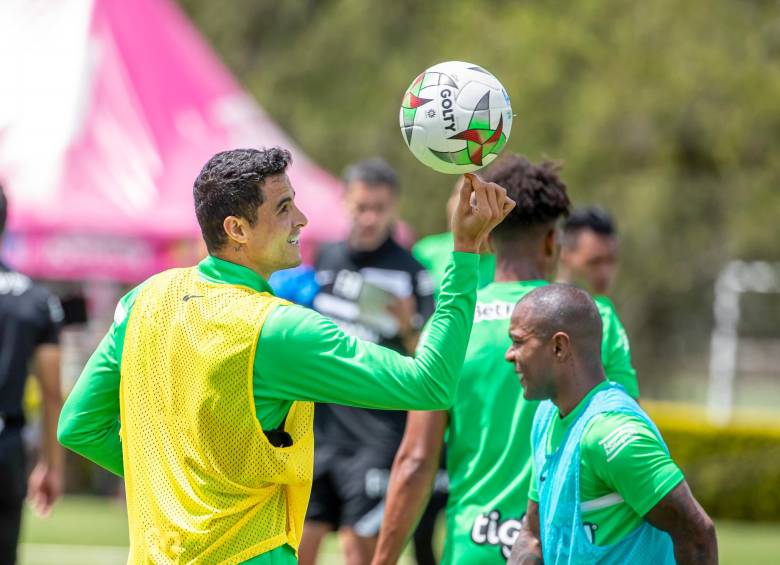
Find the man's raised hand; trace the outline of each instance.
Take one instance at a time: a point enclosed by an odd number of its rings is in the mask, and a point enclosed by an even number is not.
[[[515,206],[515,202],[507,197],[505,189],[494,183],[488,183],[471,173],[466,173],[459,190],[459,200],[452,219],[452,226],[454,241],[454,250],[463,252],[478,253],[481,247],[486,241],[492,229],[502,221]]]

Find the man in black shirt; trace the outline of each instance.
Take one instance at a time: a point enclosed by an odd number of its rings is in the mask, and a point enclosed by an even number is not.
[[[347,240],[322,246],[315,264],[316,276],[321,289],[312,303],[315,309],[336,321],[347,333],[409,355],[413,354],[423,323],[434,310],[432,282],[428,274],[412,255],[394,240],[391,233],[398,218],[398,179],[392,168],[381,159],[371,159],[348,167],[345,174],[345,203],[352,222],[351,232]],[[370,563],[383,512],[385,491],[390,468],[404,431],[406,416],[404,411],[380,411],[331,405],[317,405],[315,415],[315,460],[314,481],[300,553],[301,565],[315,563],[319,542],[328,531],[338,529],[347,565]]]
[[[62,452],[56,439],[56,429],[62,402],[60,387],[58,333],[63,314],[59,301],[46,290],[33,284],[29,278],[13,271],[0,261],[0,564],[15,564],[23,501],[26,491],[33,508],[40,514],[46,515],[62,490]],[[33,371],[40,381],[43,406],[42,447],[39,461],[27,481],[25,457],[21,432],[24,425],[23,400],[24,389],[31,362]],[[0,237],[4,231],[7,214],[7,201],[0,186]]]

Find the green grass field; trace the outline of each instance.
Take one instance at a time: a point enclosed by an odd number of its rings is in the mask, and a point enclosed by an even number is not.
[[[99,498],[85,497],[67,497],[60,502],[48,519],[39,519],[27,512],[24,519],[20,565],[125,565],[127,558],[127,524],[125,510],[122,503]],[[721,521],[717,523],[720,552],[720,564],[725,565],[772,565],[780,563],[780,524],[761,524]],[[341,563],[335,538],[325,544],[320,562],[324,565],[335,565]],[[402,563],[410,565],[414,562],[407,557]]]

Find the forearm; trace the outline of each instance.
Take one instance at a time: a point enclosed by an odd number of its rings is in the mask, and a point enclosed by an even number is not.
[[[393,464],[387,495],[382,527],[372,565],[396,564],[429,500],[432,488],[438,468],[438,461],[399,451]]]
[[[675,558],[678,565],[716,565],[718,561],[717,539],[713,523],[708,519],[702,520],[695,524],[690,524],[685,533],[673,536]]]
[[[472,325],[476,301],[477,271],[479,263],[479,256],[474,254],[458,254],[459,263],[463,266],[461,272],[454,272],[455,266],[452,262],[448,268],[439,296],[438,305],[430,321],[425,342],[418,350],[415,362],[418,369],[426,378],[420,380],[431,387],[435,397],[444,401],[440,405],[428,409],[444,409],[450,407],[456,391],[457,382],[464,360]]]
[[[414,355],[418,344],[419,343],[420,333],[416,331],[405,334],[401,338],[405,351],[410,355]]]
[[[348,336],[331,321],[316,313],[296,306],[279,308],[270,315],[261,332],[255,359],[255,386],[269,397],[286,400],[306,400],[377,409],[424,410],[448,409],[454,397],[468,342],[475,309],[478,256],[470,254],[456,254],[444,287],[439,307],[433,317],[427,341],[415,358]]]
[[[669,533],[673,543],[676,562],[680,565],[716,565],[718,561],[717,539],[714,525],[712,521],[693,496],[687,483],[684,479],[645,515],[645,519],[655,527]]]
[[[40,457],[41,462],[53,470],[62,470],[63,458],[62,447],[57,443],[57,424],[62,406],[62,397],[60,375],[60,363],[61,359],[60,346],[53,343],[39,345],[36,351],[34,369],[41,390],[42,406],[41,448]]]
[[[93,422],[89,410],[85,410],[82,402],[76,398],[71,403],[72,394],[66,402],[63,408],[57,429],[57,437],[60,444],[91,461],[117,475],[123,476],[123,468],[122,451],[119,433],[120,425],[118,418],[112,422]]]
[[[58,429],[58,439],[63,446],[119,476],[124,476],[121,444],[119,438],[120,425],[118,419],[115,424],[98,430],[94,429],[88,430],[80,429],[78,418],[67,417],[61,420]]]
[[[64,454],[61,446],[57,440],[58,421],[62,407],[62,399],[61,394],[55,393],[44,397],[42,421],[42,460],[50,467],[54,469],[62,469],[63,465]]]
[[[110,331],[88,362],[62,409],[57,430],[57,438],[62,445],[118,475],[123,475],[122,449],[120,439],[119,398],[120,373],[113,349],[113,337]]]

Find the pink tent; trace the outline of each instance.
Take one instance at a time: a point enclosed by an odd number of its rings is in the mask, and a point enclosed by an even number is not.
[[[0,7],[0,178],[10,198],[10,215],[4,255],[17,269],[36,277],[58,279],[104,278],[133,283],[170,266],[191,264],[198,259],[200,235],[194,215],[191,192],[192,182],[205,161],[217,151],[238,147],[284,146],[292,150],[295,159],[290,174],[301,207],[310,219],[303,233],[304,254],[310,256],[317,241],[342,237],[346,228],[336,179],[310,161],[240,87],[170,0],[69,0],[61,3],[47,0],[5,0]]]

